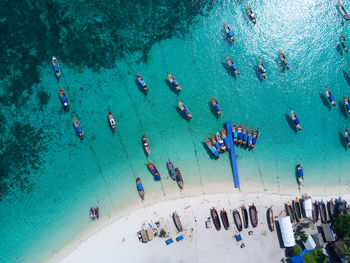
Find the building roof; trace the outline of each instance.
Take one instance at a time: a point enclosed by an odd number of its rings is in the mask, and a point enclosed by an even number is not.
[[[303,244],[306,250],[311,251],[315,249],[316,248],[316,244],[311,235],[308,235],[308,239],[305,243],[304,241]]]
[[[279,224],[283,241],[285,247],[291,247],[295,245],[296,244],[295,241],[294,234],[292,226],[290,219],[290,216],[286,216],[286,217],[279,218]]]
[[[333,232],[329,223],[327,224],[322,224],[322,229],[324,234],[324,238],[326,242],[331,242],[335,241],[335,238]]]

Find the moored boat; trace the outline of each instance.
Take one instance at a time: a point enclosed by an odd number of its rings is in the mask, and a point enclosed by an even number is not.
[[[316,200],[313,205],[312,215],[313,219],[313,222],[316,223],[318,222],[319,218],[319,210],[318,203]]]
[[[246,146],[248,137],[248,129],[247,125],[246,125],[243,131],[243,142],[242,142],[244,146]]]
[[[289,202],[286,204],[285,205],[287,213],[288,216],[289,214],[291,222],[293,223],[295,220],[295,213],[293,211],[292,207],[289,203]]]
[[[247,5],[246,8],[247,12],[249,16],[253,22],[255,25],[257,21],[256,22],[256,17],[251,8]]]
[[[288,70],[290,67],[290,63],[282,52],[283,51],[279,51],[279,54],[282,61]]]
[[[349,131],[346,127],[345,129],[345,136],[346,142],[349,148],[350,148],[350,136]]]
[[[325,204],[322,199],[319,203],[319,210],[320,216],[322,223],[327,223],[328,220],[326,206]]]
[[[348,46],[345,45],[345,40],[346,40],[342,32],[340,37],[341,43],[343,47],[346,52],[349,52],[349,50]]]
[[[181,87],[180,86],[173,76],[169,74],[168,73],[168,77],[169,81],[177,91],[181,91]]]
[[[206,143],[211,152],[213,153],[216,158],[219,158],[219,154],[215,146],[214,147],[212,143],[207,137],[206,139]]]
[[[241,211],[242,215],[244,228],[248,228],[249,224],[248,212],[244,205],[241,206]]]
[[[219,231],[221,228],[220,220],[216,209],[213,207],[211,210],[211,216],[216,229],[217,230]]]
[[[215,136],[212,134],[211,135],[211,139],[212,143],[215,147],[219,153],[221,153],[221,149],[220,145],[217,141]]]
[[[302,218],[302,215],[301,206],[298,199],[296,197],[296,200],[293,200],[293,206],[296,217],[296,220],[300,222]]]
[[[238,143],[241,144],[242,144],[243,138],[243,129],[241,124],[240,124],[237,131],[238,135]]]
[[[226,231],[227,230],[229,229],[229,222],[228,218],[227,213],[224,208],[223,210],[222,208],[222,211],[220,211],[220,214],[223,225]]]
[[[263,62],[261,58],[259,58],[259,68],[261,73],[264,78],[268,78],[267,77],[266,68],[265,70]]]
[[[168,159],[168,161],[167,166],[172,179],[175,181],[176,179],[176,174],[174,166],[172,162]]]
[[[258,217],[257,210],[254,204],[253,205],[249,207],[249,211],[251,222],[253,227],[257,227],[258,221]]]
[[[81,126],[79,121],[74,117],[73,120],[73,124],[76,132],[78,136],[82,139],[84,138],[84,135],[83,130]]]
[[[61,78],[60,77],[60,69],[59,64],[57,59],[53,56],[52,59],[53,68],[57,79]]]
[[[147,160],[149,169],[153,175],[155,180],[160,181],[161,179],[160,175],[155,166],[150,162],[148,161]]]
[[[113,131],[114,133],[116,130],[116,123],[114,117],[111,112],[112,111],[109,111],[108,116],[109,123],[111,128]]]
[[[178,103],[179,107],[184,114],[190,119],[192,119],[192,115],[190,111],[188,109],[183,103],[178,100]]]
[[[219,131],[216,131],[216,136],[215,136],[218,143],[219,143],[221,151],[223,152],[227,150],[222,137]]]
[[[298,180],[300,185],[304,186],[303,183],[304,182],[303,171],[301,164],[298,164],[298,169],[297,167],[298,171]]]
[[[143,201],[144,197],[145,192],[142,184],[140,178],[137,178],[136,180],[136,184],[139,195]]]
[[[172,215],[174,223],[178,231],[181,232],[183,231],[183,228],[179,217],[177,213],[178,212],[173,212],[173,215]]]
[[[142,139],[143,147],[147,154],[150,155],[151,151],[149,142],[146,136],[147,135],[143,135]]]
[[[274,218],[273,214],[272,205],[268,210],[268,221],[270,228],[271,231],[274,231]]]
[[[349,16],[348,16],[346,11],[342,4],[341,4],[339,1],[337,5],[339,9],[339,10],[343,16],[346,20],[349,20]]]
[[[255,145],[256,145],[259,134],[259,130],[258,129],[254,132],[253,137],[252,144],[251,145],[251,149],[254,149]]]
[[[222,112],[220,107],[217,101],[213,96],[212,99],[212,104],[215,109],[216,110],[218,115],[221,116],[222,116]]]
[[[329,100],[333,106],[336,106],[335,98],[334,97],[331,93],[328,88],[325,89],[326,93],[326,94]]]
[[[224,22],[224,26],[226,33],[233,42],[235,41],[234,34],[230,27],[230,26],[225,23]]]
[[[233,217],[237,228],[239,230],[237,231],[242,231],[243,227],[243,226],[242,222],[241,217],[238,210],[236,208],[233,213]]]
[[[61,88],[59,88],[59,96],[62,103],[62,104],[67,111],[69,110],[69,104],[68,99],[63,89]]]
[[[229,141],[227,133],[227,132],[223,127],[222,132],[222,137],[224,141],[224,143],[227,149],[230,149]]]
[[[302,130],[300,122],[297,116],[293,110],[291,110],[290,113],[291,113],[291,117],[294,123],[298,129],[298,130]]]
[[[226,60],[228,64],[233,70],[236,74],[240,74],[240,72],[234,62],[227,56],[226,55]]]
[[[348,113],[350,114],[350,105],[348,96],[345,96],[344,99],[345,106]]]
[[[332,220],[336,217],[335,212],[335,204],[332,198],[330,201],[329,200],[327,204],[328,210],[328,214],[331,220]]]
[[[248,133],[248,140],[247,141],[248,145],[246,146],[251,147],[252,146],[253,136],[254,130],[255,129],[251,128]]]
[[[136,73],[138,81],[141,86],[146,93],[149,91],[147,86],[143,78],[137,73]]]
[[[235,144],[237,143],[238,139],[237,125],[234,123],[232,128],[233,140]]]
[[[184,188],[184,184],[182,176],[178,168],[175,168],[176,175],[176,179],[177,183],[181,190],[185,189]]]

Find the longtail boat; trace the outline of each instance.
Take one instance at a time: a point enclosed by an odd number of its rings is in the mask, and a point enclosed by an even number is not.
[[[142,139],[143,147],[147,154],[150,155],[151,151],[149,142],[146,136],[147,135],[143,135]]]
[[[291,64],[290,63],[282,52],[283,51],[279,51],[280,58],[286,67],[288,69],[289,69]]]
[[[345,134],[344,132],[346,142],[349,148],[350,148],[350,134],[348,129],[346,127],[345,130]]]
[[[173,218],[174,223],[178,231],[181,232],[183,231],[183,228],[179,217],[177,213],[178,212],[174,212],[172,216]]]
[[[192,115],[190,111],[188,109],[183,103],[178,100],[178,104],[181,111],[190,119],[192,119]]]
[[[145,193],[145,192],[142,184],[140,178],[137,178],[136,181],[137,188],[139,195],[143,201]]]
[[[296,197],[296,200],[293,200],[293,207],[296,215],[296,219],[297,221],[301,221],[302,217],[301,205],[300,204],[298,199]]]
[[[253,137],[252,144],[251,145],[251,149],[254,149],[257,142],[257,141],[259,134],[259,130],[258,129],[254,132]]]
[[[248,214],[247,210],[243,204],[241,207],[241,211],[242,215],[244,228],[248,228],[249,224],[249,221]]]
[[[274,218],[273,214],[272,205],[268,210],[268,221],[270,228],[271,231],[274,231]]]
[[[252,146],[253,138],[254,130],[255,129],[251,128],[248,133],[248,137],[247,144],[248,142],[247,146],[250,147]]]
[[[216,138],[212,133],[211,135],[211,139],[212,143],[215,147],[219,153],[221,153],[221,149],[220,145],[216,139]]]
[[[84,137],[83,129],[82,128],[79,121],[75,118],[73,118],[73,123],[75,130],[77,134],[80,138],[81,139],[85,138]]]
[[[229,229],[229,223],[227,213],[224,208],[221,212],[220,210],[220,214],[223,225],[226,231],[227,230]]]
[[[325,90],[327,97],[333,106],[336,106],[335,98],[331,93],[327,87]]]
[[[184,186],[184,184],[182,176],[178,168],[175,168],[176,175],[176,179],[177,183],[181,190],[183,190]]]
[[[349,16],[348,16],[346,11],[342,4],[339,2],[338,1],[337,7],[338,5],[339,10],[344,18],[347,20],[349,20]]]
[[[268,78],[267,77],[266,68],[265,70],[263,62],[261,58],[259,58],[259,68],[261,73],[264,78]]]
[[[319,214],[318,203],[316,200],[313,205],[312,215],[313,219],[313,223],[317,223],[319,219]]]
[[[347,112],[350,114],[350,105],[348,96],[344,96],[344,101]]]
[[[224,22],[224,26],[226,33],[233,42],[235,41],[234,34],[230,27],[230,26],[225,23]]]
[[[116,130],[116,124],[115,119],[111,112],[112,111],[109,111],[108,116],[109,123],[111,128],[113,131],[114,133]]]
[[[291,222],[293,223],[295,220],[295,216],[292,208],[290,204],[289,205],[289,201],[286,205],[285,203],[286,212],[287,210],[287,215],[291,216],[290,217]]]
[[[176,179],[176,175],[175,168],[172,162],[168,159],[168,164],[167,162],[168,169],[172,179],[175,181]]]
[[[52,59],[52,63],[55,74],[57,79],[61,78],[60,77],[60,69],[58,61],[56,58],[56,57],[53,56]]]
[[[319,210],[320,216],[322,223],[327,223],[328,221],[326,206],[324,202],[323,201],[322,199],[320,203],[319,201]]]
[[[253,227],[257,227],[258,223],[258,217],[257,210],[254,204],[253,205],[249,207],[249,211],[251,222]]]
[[[255,25],[257,21],[256,22],[256,17],[251,8],[247,5],[246,8],[248,14],[250,18],[253,22]]]
[[[181,87],[180,86],[173,76],[169,74],[168,73],[168,77],[169,81],[177,91],[181,91]]]
[[[297,116],[293,110],[291,110],[290,113],[291,113],[291,117],[294,123],[298,129],[298,130],[302,130],[300,122]]]
[[[143,78],[137,73],[136,73],[138,81],[141,86],[146,93],[148,93],[148,91],[149,91],[147,86]]]
[[[248,129],[247,125],[246,125],[243,131],[243,141],[242,142],[244,146],[246,146],[248,138]]]
[[[232,129],[232,132],[234,144],[236,144],[238,140],[238,137],[237,126],[234,122]]]
[[[216,158],[219,158],[219,153],[216,148],[217,147],[213,146],[212,142],[207,138],[206,139],[206,143],[208,147],[213,154]]]
[[[160,175],[156,168],[151,162],[148,161],[147,160],[149,169],[153,175],[155,180],[160,181],[161,179]]]
[[[332,198],[328,203],[327,201],[328,213],[328,214],[331,220],[332,220],[336,217],[335,212],[335,204]]]
[[[235,63],[227,56],[226,55],[226,60],[228,64],[233,70],[236,74],[240,74],[240,72],[237,67]]]
[[[220,107],[217,101],[213,96],[212,99],[212,104],[216,111],[219,116],[222,116],[222,112]]]
[[[242,144],[243,138],[243,129],[241,124],[240,124],[237,131],[238,133],[238,143],[241,144]]]
[[[222,137],[225,145],[227,149],[230,149],[229,141],[227,132],[223,127],[222,132]]]
[[[68,112],[69,108],[69,104],[68,99],[63,89],[61,88],[59,88],[59,96],[62,104],[66,111],[67,110]]]
[[[214,224],[217,231],[219,231],[221,228],[220,220],[216,209],[213,207],[211,210],[211,216]]]
[[[304,182],[303,170],[301,164],[298,164],[298,169],[297,167],[298,171],[298,180],[300,185],[304,186],[303,182]]]
[[[216,133],[215,137],[220,146],[221,153],[222,152],[223,152],[227,150],[227,148],[226,147],[223,139],[222,136],[219,131],[216,131]]]
[[[233,213],[233,217],[237,228],[239,230],[237,231],[242,231],[243,227],[243,226],[242,222],[241,217],[238,210],[236,208]]]

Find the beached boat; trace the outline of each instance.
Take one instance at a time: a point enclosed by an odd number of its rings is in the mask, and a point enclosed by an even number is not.
[[[240,214],[238,210],[236,208],[233,213],[233,217],[237,228],[239,230],[237,231],[242,231],[243,227],[243,226]]]
[[[143,147],[147,154],[150,155],[151,151],[149,142],[146,136],[147,135],[143,135],[142,139]]]
[[[237,143],[238,139],[237,125],[234,123],[232,127],[232,130],[233,140],[235,144]]]
[[[304,182],[303,171],[301,164],[298,164],[298,169],[297,167],[298,171],[298,180],[300,185],[304,186],[303,183]]]
[[[350,148],[350,136],[349,131],[346,127],[345,129],[345,136],[346,142],[349,148]]]
[[[221,152],[223,152],[227,150],[225,144],[221,135],[219,131],[216,131],[216,137],[215,135],[217,142],[218,142],[220,146]]]
[[[138,81],[141,86],[146,93],[149,91],[147,86],[143,78],[137,73],[136,73]]]
[[[267,77],[266,68],[265,70],[263,62],[261,58],[259,58],[259,68],[261,73],[264,78],[268,78]]]
[[[216,110],[218,115],[221,116],[222,116],[222,112],[220,107],[217,101],[213,96],[212,99],[212,104],[215,109]]]
[[[327,87],[325,90],[327,96],[329,100],[333,106],[336,106],[335,98],[334,97],[331,93]]]
[[[242,215],[244,228],[248,228],[249,224],[248,212],[244,205],[241,206],[241,211]]]
[[[248,133],[248,138],[247,142],[249,144],[246,146],[251,147],[252,145],[253,138],[254,130],[255,129],[251,128]]]
[[[171,177],[175,182],[176,178],[176,174],[174,166],[172,162],[168,159],[168,161],[167,166]]]
[[[279,54],[282,61],[288,70],[290,67],[290,63],[282,52],[283,51],[279,51]]]
[[[245,146],[246,146],[248,137],[248,129],[247,125],[246,125],[243,131],[243,140],[242,144]]]
[[[319,214],[318,203],[316,200],[313,205],[312,215],[313,219],[313,222],[316,223],[317,223],[319,219]]]
[[[298,129],[298,130],[302,130],[300,122],[297,116],[293,110],[291,110],[290,113],[291,113],[291,117],[294,123]]]
[[[335,204],[332,198],[331,200],[327,202],[328,212],[328,214],[331,220],[332,220],[336,217],[335,208]]]
[[[349,50],[348,46],[345,45],[345,40],[346,40],[343,34],[341,32],[340,41],[341,39],[341,43],[343,47],[346,52],[349,52]]]
[[[286,204],[285,205],[287,213],[287,215],[291,216],[290,217],[291,222],[293,223],[295,220],[295,214],[292,208],[292,207],[289,202]]]
[[[241,123],[238,127],[237,134],[238,132],[238,143],[241,144],[242,144],[243,138],[243,129]]]
[[[221,212],[220,210],[220,214],[223,225],[226,231],[227,230],[229,229],[229,222],[228,218],[227,213],[224,208]]]
[[[227,56],[226,55],[226,60],[228,64],[233,70],[236,74],[240,74],[240,72],[234,62]]]
[[[293,206],[296,217],[297,222],[298,221],[301,221],[302,217],[301,205],[300,204],[298,199],[294,200],[293,201]]]
[[[179,107],[184,114],[187,115],[188,118],[191,119],[192,119],[192,115],[190,111],[188,109],[183,103],[178,100],[178,103]]]
[[[222,132],[222,137],[225,145],[227,149],[230,149],[229,141],[227,132],[223,127]]]
[[[219,153],[216,148],[217,147],[213,146],[212,142],[207,138],[206,139],[206,143],[208,147],[213,154],[216,158],[219,158]]]
[[[111,112],[112,111],[109,111],[108,116],[109,123],[111,128],[113,131],[114,133],[116,130],[116,124],[115,119]]]
[[[272,205],[268,210],[268,221],[270,228],[271,231],[274,231],[274,218],[273,214]]]
[[[177,213],[178,212],[173,212],[173,215],[172,215],[174,223],[178,231],[181,232],[183,231],[183,228],[179,217]]]
[[[251,145],[251,149],[254,149],[255,145],[256,145],[259,134],[259,130],[258,129],[254,132],[253,137],[252,144]]]
[[[323,200],[321,200],[318,205],[319,205],[319,210],[320,216],[322,223],[327,223],[328,220],[326,207],[325,202],[324,204]]]
[[[344,101],[346,108],[347,111],[350,115],[350,105],[348,96],[346,96],[344,97]]]
[[[251,222],[253,227],[257,227],[258,223],[258,217],[257,210],[254,204],[253,205],[249,207],[249,211]]]
[[[59,64],[57,59],[53,56],[52,59],[52,63],[55,74],[57,79],[61,78],[60,77],[60,69]]]
[[[83,130],[81,126],[79,121],[74,117],[73,120],[73,124],[76,132],[78,136],[82,139],[84,138],[84,135]]]
[[[255,25],[257,21],[256,22],[256,18],[255,15],[249,6],[247,4],[246,9],[248,14],[250,18],[253,22]]]
[[[219,231],[221,228],[220,220],[216,209],[213,207],[211,210],[211,216],[216,229],[217,230]]]
[[[221,149],[220,145],[217,141],[215,136],[212,134],[211,135],[211,139],[212,143],[215,147],[219,153],[221,153]]]
[[[173,76],[169,74],[168,73],[168,78],[170,82],[177,91],[181,91],[181,87],[180,86]]]
[[[343,6],[339,1],[337,5],[339,9],[339,10],[343,16],[346,20],[349,20],[349,16],[348,16],[346,11]]]
[[[234,34],[230,27],[230,26],[225,23],[224,22],[224,26],[226,33],[230,39],[234,42],[235,41]]]
[[[185,189],[184,188],[184,184],[182,176],[178,168],[175,168],[176,175],[176,179],[177,183],[181,190]]]
[[[150,170],[154,177],[154,179],[160,181],[161,179],[160,175],[156,168],[151,162],[147,161],[148,163],[149,170]]]
[[[139,195],[143,201],[144,198],[144,194],[145,194],[143,186],[141,182],[140,178],[137,178],[136,180],[136,184]]]
[[[69,108],[69,104],[68,99],[63,89],[59,88],[59,96],[62,104],[66,111],[67,110],[68,112]]]

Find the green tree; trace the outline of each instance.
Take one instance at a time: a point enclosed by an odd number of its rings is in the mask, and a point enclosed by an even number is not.
[[[341,215],[336,218],[335,218],[332,227],[333,225],[333,228],[338,235],[343,238],[350,238],[350,215]]]
[[[303,257],[305,263],[325,263],[326,261],[326,255],[324,255],[321,249],[317,248],[312,252],[307,254]]]
[[[350,259],[350,245],[347,243],[345,243],[343,248],[341,250],[342,255],[345,256]]]
[[[166,235],[166,231],[163,229],[161,229],[159,236],[161,237],[165,237]]]
[[[296,235],[299,239],[300,240],[303,242],[305,242],[309,239],[308,238],[307,236],[303,230],[299,230],[300,231],[296,232]]]
[[[290,256],[293,257],[301,254],[302,250],[302,247],[301,249],[300,245],[297,244],[295,245],[294,246],[289,248]]]

